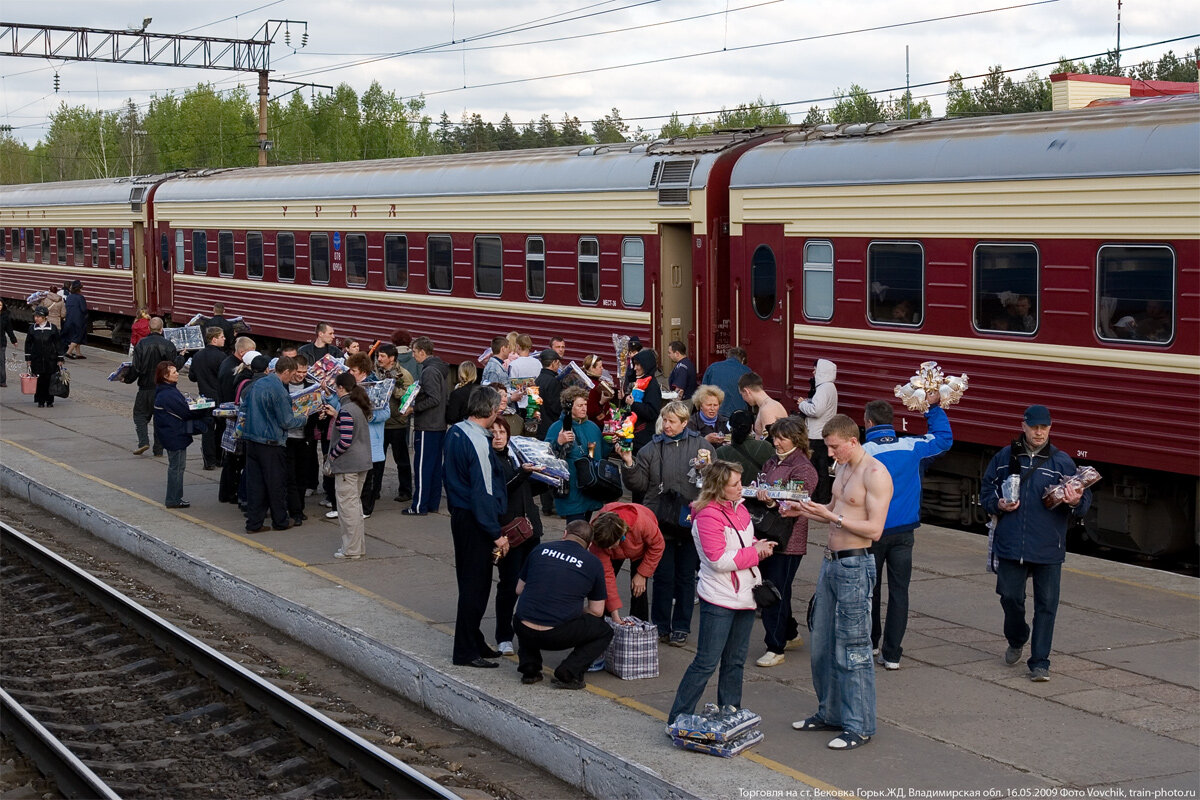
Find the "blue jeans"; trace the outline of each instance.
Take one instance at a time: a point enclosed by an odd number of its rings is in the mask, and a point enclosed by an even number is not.
[[[793,582],[804,555],[773,554],[759,565],[764,580],[770,580],[781,592],[781,602],[762,611],[762,619],[765,631],[765,642],[767,650],[774,653],[783,653],[788,640],[798,635],[798,627],[793,617],[791,599]]]
[[[652,622],[657,626],[660,636],[675,632],[690,633],[695,595],[696,571],[699,565],[699,556],[693,540],[690,536],[683,540],[666,539],[664,553],[653,576],[651,606]]]
[[[876,577],[874,559],[870,554],[834,560],[823,560],[815,593],[814,614],[811,647],[811,664],[812,678],[819,705],[817,715],[820,720],[861,736],[873,736],[876,731],[875,686],[870,637],[870,597]]]
[[[186,464],[187,449],[179,450],[166,450],[168,465],[165,504],[169,506],[177,506],[183,499],[183,482]]]
[[[888,588],[888,605],[886,620],[881,619],[881,593],[882,579],[876,582],[872,596],[872,616],[871,639],[873,647],[880,648],[882,658],[887,661],[899,663],[902,653],[901,642],[906,631],[909,603],[909,587],[911,579],[914,533],[910,531],[884,536],[870,548],[875,560],[877,577],[882,577],[885,563],[887,567],[886,577]]]
[[[693,714],[705,690],[709,679],[720,663],[717,698],[718,705],[741,707],[744,665],[755,620],[755,609],[735,610],[715,605],[700,599],[700,621],[696,655],[681,679],[667,722],[672,722],[681,714]]]
[[[1049,669],[1049,659],[1060,592],[1062,563],[1046,564],[1026,563],[1000,558],[997,567],[997,590],[1004,613],[1004,635],[1011,647],[1021,647],[1028,641],[1031,645],[1028,666],[1031,670],[1039,668]],[[1028,577],[1032,577],[1034,600],[1032,635],[1025,618],[1025,586]]]

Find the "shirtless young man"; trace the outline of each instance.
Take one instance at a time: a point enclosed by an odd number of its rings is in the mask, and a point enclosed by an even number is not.
[[[784,516],[802,515],[810,519],[830,523],[828,543],[815,594],[811,648],[811,672],[819,705],[816,714],[792,724],[794,729],[806,731],[843,731],[827,745],[834,750],[854,750],[869,741],[876,731],[874,674],[871,639],[871,596],[876,577],[875,563],[868,547],[881,537],[893,491],[892,481],[885,467],[862,448],[857,424],[848,416],[836,414],[821,431],[830,456],[839,465],[829,505],[822,505],[809,501],[785,504]]]
[[[745,402],[757,408],[757,415],[754,425],[754,432],[757,438],[761,440],[769,439],[767,431],[770,425],[787,415],[787,411],[783,405],[769,396],[765,391],[762,378],[756,373],[750,372],[741,376],[738,381],[739,393]]]

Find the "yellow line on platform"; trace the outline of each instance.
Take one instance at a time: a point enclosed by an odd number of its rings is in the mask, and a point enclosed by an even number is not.
[[[375,601],[416,621],[424,623],[452,635],[452,629],[374,592],[337,576],[320,567],[312,565],[254,540],[174,509],[168,509],[152,499],[60,461],[50,458],[12,440],[0,438],[0,443],[14,447],[40,460],[155,507],[165,510],[180,518],[255,549]],[[852,800],[854,795],[774,760],[749,751],[739,755],[772,770],[841,798]],[[666,713],[632,698],[592,685],[587,685],[588,691],[662,722],[666,721]]]

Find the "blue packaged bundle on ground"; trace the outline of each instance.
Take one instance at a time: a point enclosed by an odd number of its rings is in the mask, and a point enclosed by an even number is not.
[[[701,714],[681,715],[667,727],[667,734],[671,736],[674,746],[721,757],[731,757],[762,741],[765,737],[759,727],[762,718],[759,714],[744,708],[740,709],[730,706],[719,708],[714,704],[707,704]]]

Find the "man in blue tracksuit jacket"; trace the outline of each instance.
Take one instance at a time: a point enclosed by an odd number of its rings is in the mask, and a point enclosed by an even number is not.
[[[1029,676],[1032,681],[1049,681],[1049,656],[1057,610],[1068,523],[1085,515],[1091,503],[1091,490],[1065,487],[1063,502],[1051,510],[1045,507],[1042,497],[1046,489],[1075,474],[1076,466],[1072,459],[1050,443],[1051,414],[1044,405],[1031,405],[1023,413],[1022,436],[996,454],[988,466],[981,485],[980,500],[986,513],[997,516],[992,548],[996,560],[997,590],[1004,613],[1004,633],[1008,643],[1004,662],[1012,667],[1020,658],[1026,641],[1030,642]],[[1028,578],[1033,580],[1034,610],[1032,633],[1025,619],[1025,589]],[[1005,501],[1001,487],[1010,475],[1020,475],[1018,500]]]
[[[494,548],[502,559],[508,553],[508,540],[501,532],[500,518],[507,509],[507,492],[502,470],[491,446],[491,427],[501,409],[500,395],[490,387],[475,387],[468,398],[468,418],[452,426],[445,436],[442,448],[442,474],[449,508],[458,594],[452,661],[456,665],[495,669],[499,664],[486,659],[501,655],[487,644],[481,629],[492,585]]]
[[[894,488],[881,538],[872,544],[878,578],[873,590],[872,623],[872,642],[880,664],[889,670],[898,669],[902,651],[901,644],[907,625],[914,531],[919,526],[922,489],[921,479],[927,462],[949,450],[953,443],[951,428],[945,410],[934,404],[925,413],[928,433],[920,437],[898,437],[893,424],[893,409],[887,400],[875,400],[866,404],[864,415],[865,435],[863,449],[882,463],[890,474]],[[886,563],[889,594],[886,622],[881,625],[881,586]]]

